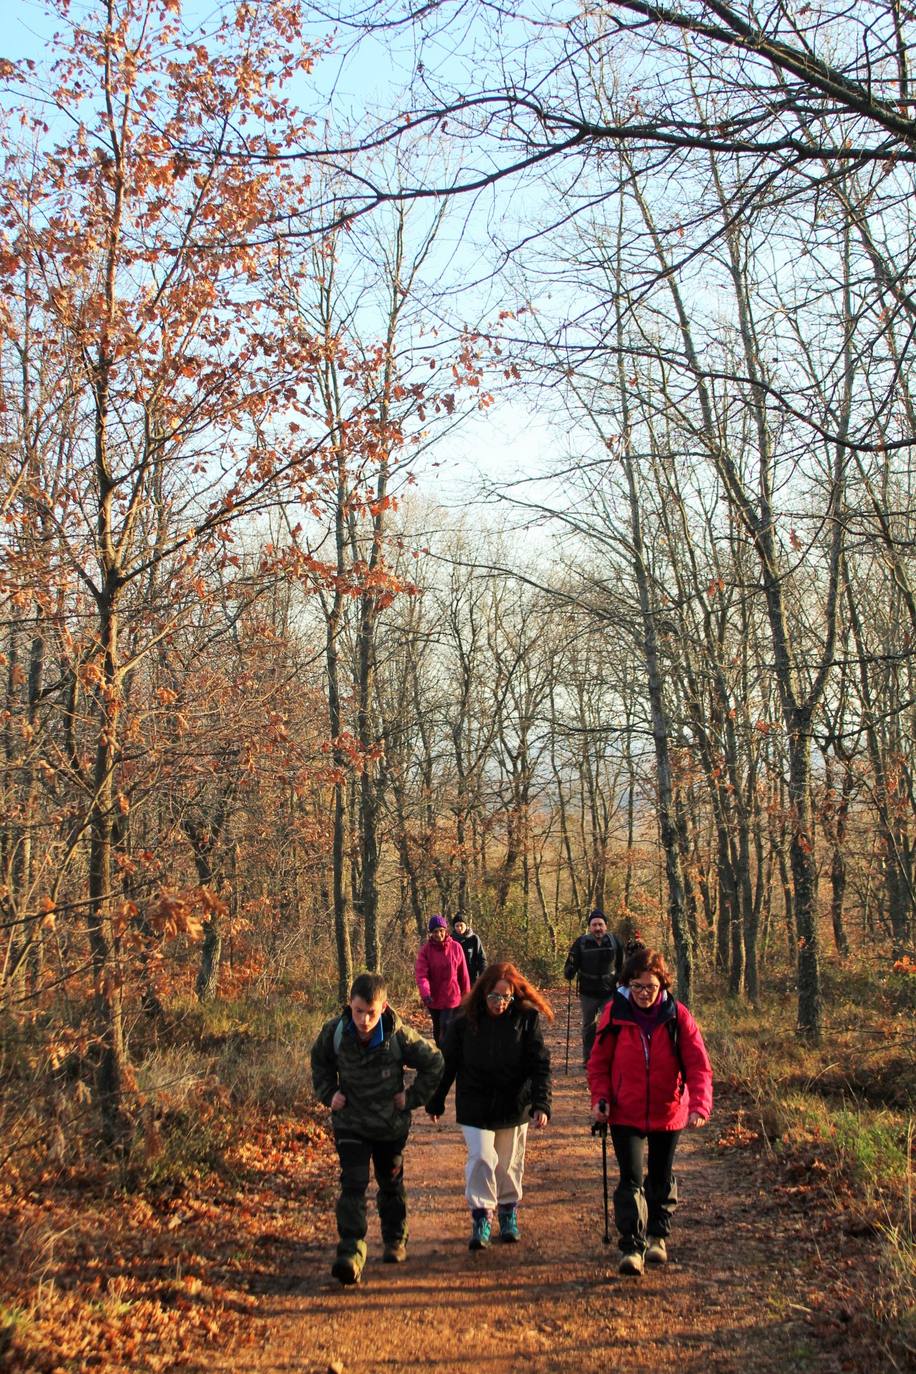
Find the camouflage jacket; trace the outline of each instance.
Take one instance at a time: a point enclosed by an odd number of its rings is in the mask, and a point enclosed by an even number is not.
[[[344,1108],[331,1114],[334,1131],[348,1129],[366,1138],[392,1140],[408,1134],[411,1110],[424,1105],[432,1097],[441,1076],[444,1058],[434,1044],[403,1023],[395,1011],[389,1007],[382,1015],[383,1039],[377,1047],[365,1047],[360,1044],[348,1009],[325,1023],[311,1050],[311,1065],[314,1090],[318,1099],[327,1107],[338,1088],[348,1101]],[[404,1089],[404,1067],[416,1069],[416,1076],[407,1089],[407,1109],[399,1110],[394,1103],[395,1094]],[[337,1037],[339,1044],[335,1050],[335,1033],[341,1023],[343,1033]]]

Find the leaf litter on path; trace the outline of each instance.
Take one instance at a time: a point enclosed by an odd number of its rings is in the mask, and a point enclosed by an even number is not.
[[[554,1029],[555,1095],[553,1119],[545,1132],[529,1132],[520,1244],[468,1252],[468,1212],[463,1196],[464,1146],[454,1121],[435,1126],[417,1112],[404,1160],[411,1219],[407,1264],[384,1266],[370,1189],[369,1258],[360,1284],[344,1289],[329,1275],[334,1249],[333,1189],[326,1189],[308,1241],[290,1247],[287,1293],[274,1286],[258,1303],[261,1339],[221,1361],[215,1352],[200,1369],[212,1374],[349,1374],[401,1374],[420,1369],[456,1374],[470,1367],[492,1374],[565,1374],[611,1366],[617,1374],[789,1374],[885,1374],[886,1366],[869,1335],[858,1301],[872,1259],[869,1240],[827,1225],[829,1204],[816,1188],[793,1196],[772,1159],[752,1149],[738,1100],[724,1096],[707,1132],[684,1132],[676,1163],[681,1202],[669,1247],[671,1261],[636,1278],[618,1275],[616,1246],[605,1246],[600,1143],[590,1135],[587,1091],[581,1067],[564,1076],[562,1042]],[[609,1151],[609,1190],[615,1182],[613,1151]],[[337,1165],[328,1142],[328,1169]]]

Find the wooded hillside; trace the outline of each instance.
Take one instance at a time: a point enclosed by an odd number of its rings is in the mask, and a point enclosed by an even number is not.
[[[208,1014],[190,1004],[295,1005],[315,1016],[347,993],[354,970],[381,967],[406,998],[415,949],[431,912],[464,913],[492,956],[509,954],[549,985],[591,907],[667,951],[684,1001],[727,999],[740,1022],[788,999],[807,1054],[835,1036],[834,991],[848,980],[878,1011],[871,1032],[889,1039],[897,1150],[911,1105],[916,938],[916,617],[914,491],[912,17],[889,0],[861,15],[829,2],[756,12],[702,0],[666,12],[629,0],[541,26],[539,14],[474,12],[460,32],[448,7],[339,14],[337,27],[293,0],[198,9],[175,0],[54,0],[27,57],[4,58],[0,224],[0,682],[0,902],[4,1157],[24,1160],[51,1131],[61,1168],[88,1149],[120,1169],[148,1141],[159,1091],[143,1068],[187,1016],[205,1041]],[[547,428],[550,452],[518,452],[511,481],[485,476],[499,439],[530,412]],[[386,43],[391,66],[354,115],[327,64],[375,61]],[[457,472],[469,482],[465,509],[440,499]]]

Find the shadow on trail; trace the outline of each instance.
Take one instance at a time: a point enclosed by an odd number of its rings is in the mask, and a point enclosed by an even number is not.
[[[196,1374],[316,1374],[408,1374],[418,1370],[465,1374],[469,1367],[491,1374],[580,1374],[605,1368],[628,1374],[775,1374],[804,1369],[807,1374],[843,1374],[842,1346],[825,1349],[805,1324],[812,1246],[805,1221],[772,1213],[745,1161],[716,1151],[712,1134],[686,1133],[677,1159],[681,1200],[671,1244],[671,1263],[635,1279],[617,1275],[617,1243],[601,1244],[604,1226],[600,1144],[590,1135],[585,1075],[572,1067],[554,1078],[554,1115],[546,1132],[530,1132],[519,1244],[468,1252],[469,1217],[463,1198],[464,1144],[453,1121],[435,1126],[418,1113],[406,1152],[406,1179],[410,1211],[409,1259],[405,1265],[383,1266],[373,1198],[370,1203],[369,1259],[360,1284],[344,1289],[329,1274],[336,1239],[331,1197],[324,1206],[324,1243],[288,1248],[288,1270],[261,1294],[255,1343],[198,1366]],[[564,1026],[552,1031],[554,1058],[562,1065]],[[617,1172],[609,1156],[610,1190]],[[872,1374],[859,1363],[854,1374]]]

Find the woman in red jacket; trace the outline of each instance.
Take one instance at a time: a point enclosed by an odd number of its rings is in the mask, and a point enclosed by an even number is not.
[[[594,1121],[608,1123],[621,1177],[614,1194],[614,1210],[621,1252],[620,1273],[641,1275],[645,1263],[664,1263],[667,1258],[666,1240],[677,1199],[673,1162],[681,1129],[705,1126],[712,1107],[712,1069],[702,1036],[690,1012],[670,996],[671,976],[660,953],[644,947],[636,950],[623,966],[620,988],[602,1015],[587,1068]],[[647,1142],[648,1163],[644,1187],[642,1166]]]
[[[447,921],[440,915],[433,915],[428,922],[428,938],[421,947],[415,962],[415,980],[421,1000],[430,1012],[433,1025],[434,1040],[438,1046],[463,997],[470,991],[470,980],[464,951],[460,943],[449,935]]]

